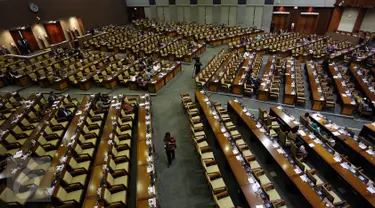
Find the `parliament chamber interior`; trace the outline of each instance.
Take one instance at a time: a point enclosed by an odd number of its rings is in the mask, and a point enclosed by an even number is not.
[[[33,2],[4,0],[0,4],[0,207],[55,208],[100,208],[104,207],[151,208],[298,208],[306,207],[365,208],[375,207],[375,56],[375,0],[108,0],[59,1],[53,0],[40,0]]]

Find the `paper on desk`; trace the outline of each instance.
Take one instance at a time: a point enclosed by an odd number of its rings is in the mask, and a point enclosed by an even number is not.
[[[315,145],[312,143],[309,144],[310,147],[314,147]]]
[[[369,148],[366,152],[371,155],[374,156],[374,151],[370,149]]]
[[[280,149],[277,149],[278,153],[283,154],[284,154],[284,150]]]
[[[375,188],[370,186],[367,187],[368,192],[369,190],[371,194],[374,194],[375,192]]]
[[[300,176],[303,181],[306,182],[308,181],[306,180],[308,180],[306,175],[305,174]]]
[[[298,168],[296,168],[295,167],[294,172],[298,175],[303,172]]]
[[[345,162],[344,162],[340,164],[343,168],[348,169],[349,169],[349,167],[347,163]]]
[[[309,133],[309,136],[311,139],[315,138],[315,135],[311,133],[310,135]]]
[[[340,133],[336,131],[337,132],[333,132],[331,133],[335,136],[339,136],[340,134]]]
[[[305,132],[302,130],[298,130],[298,133],[302,136],[306,136]]]
[[[276,148],[280,147],[279,146],[279,144],[277,143],[273,143],[273,147]]]
[[[341,162],[342,158],[341,160],[341,157],[338,155],[334,157],[334,160],[337,162]]]
[[[256,205],[256,208],[264,208],[264,206],[262,205]]]
[[[359,147],[362,149],[366,149],[368,147],[366,145],[361,142],[360,144],[359,142]]]

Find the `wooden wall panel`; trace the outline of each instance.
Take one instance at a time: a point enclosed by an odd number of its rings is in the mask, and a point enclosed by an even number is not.
[[[339,7],[335,7],[333,11],[329,26],[328,28],[328,32],[335,32],[338,28],[344,9]]]
[[[361,8],[359,11],[359,13],[353,29],[353,32],[356,33],[359,31],[365,16],[366,9]]]

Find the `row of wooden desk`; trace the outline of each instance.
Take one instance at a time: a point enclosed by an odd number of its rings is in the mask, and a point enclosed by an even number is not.
[[[357,89],[361,89],[359,90],[362,91],[371,102],[373,107],[375,106],[375,92],[373,92],[368,88],[372,85],[369,86],[369,84],[365,83],[363,79],[363,75],[358,74],[360,68],[359,67],[351,66],[350,65],[349,69],[348,69],[352,76],[356,82]]]
[[[311,188],[309,184],[305,182],[301,179],[300,174],[297,174],[294,170],[294,166],[282,155],[278,152],[276,148],[273,147],[273,143],[257,126],[257,121],[252,118],[245,113],[239,103],[232,100],[228,101],[228,112],[234,112],[235,116],[250,130],[251,134],[251,139],[255,139],[259,141],[264,147],[285,173],[293,183],[299,190],[305,198],[311,205],[313,207],[322,207],[320,208],[327,207],[323,201],[317,193]]]
[[[274,64],[274,58],[273,56],[269,56],[267,63],[264,70],[263,76],[261,81],[261,85],[259,87],[257,98],[258,100],[267,101],[269,100],[270,92],[270,85],[273,74],[269,74],[274,72],[271,72],[271,68]]]
[[[346,87],[345,80],[341,78],[342,74],[338,71],[340,70],[335,63],[330,63],[329,66],[329,71],[335,83],[337,91],[340,95],[341,101],[341,111],[340,113],[344,115],[352,115],[354,111],[356,108],[356,104],[354,100],[354,98],[352,98],[351,92],[347,92],[349,89]]]
[[[235,35],[234,35],[227,37],[216,39],[209,40],[206,42],[212,46],[216,46],[224,44],[227,44],[231,42],[240,40],[241,38],[256,37],[260,34],[262,34],[265,32],[261,30],[256,30],[248,33]]]
[[[66,145],[62,145],[58,147],[58,148],[51,162],[50,168],[46,172],[42,180],[41,181],[39,186],[35,192],[34,196],[32,197],[32,201],[38,203],[43,202],[48,204],[50,196],[46,193],[46,189],[51,187],[53,184],[51,183],[55,180],[56,166],[63,164],[69,164],[69,161],[72,156],[71,154],[65,161],[60,160],[67,154],[69,147]],[[93,98],[89,96],[85,96],[82,101],[81,105],[77,108],[77,112],[81,113],[76,113],[71,122],[62,139],[62,141],[71,141],[78,128],[80,128],[79,123],[81,116],[85,112],[87,108],[86,106],[89,104],[91,105],[91,102]],[[57,194],[57,189],[56,187],[51,195],[54,196]],[[84,114],[86,118],[88,114]],[[82,121],[81,125],[85,123]]]
[[[147,84],[148,92],[152,93],[156,93],[157,92],[171,80],[182,70],[181,62],[178,62],[168,70],[166,71],[168,72],[160,72],[153,77]],[[128,81],[130,90],[131,89],[134,90],[138,89],[137,80],[135,78]]]
[[[246,171],[240,162],[236,157],[237,155],[233,153],[233,149],[232,146],[228,140],[224,135],[221,130],[221,126],[219,122],[215,119],[210,108],[205,101],[205,95],[201,92],[197,91],[195,94],[195,100],[197,104],[202,110],[203,114],[204,113],[209,125],[213,132],[217,141],[219,144],[236,179],[242,191],[242,192],[246,199],[249,206],[254,208],[258,205],[262,205],[264,203],[261,197],[257,195],[253,189],[251,184],[248,179],[248,175]]]
[[[340,165],[340,162],[335,161],[334,155],[329,152],[320,144],[315,142],[313,137],[311,139],[310,133],[300,128],[299,133],[299,137],[318,155],[340,176],[357,192],[370,204],[375,207],[375,195],[370,193],[367,189],[367,185],[365,184],[349,170]],[[285,126],[289,130],[295,127],[295,126],[299,126],[299,123],[277,107],[272,107],[270,110],[270,115],[277,117]],[[310,118],[317,122],[320,123],[323,121],[316,114],[312,114]],[[354,141],[350,141],[350,139],[346,139],[345,142],[348,142],[348,145],[352,146]],[[347,135],[340,135],[344,137]],[[370,159],[373,161],[375,159]],[[325,125],[321,125],[322,127]]]
[[[248,57],[243,60],[245,61],[243,61],[239,72],[235,78],[232,84],[232,93],[242,95],[244,90],[244,85],[247,81],[248,76],[252,69],[252,65],[255,58],[256,54],[253,54]]]
[[[140,97],[138,113],[138,123],[137,156],[137,165],[136,198],[136,208],[148,208],[151,204],[157,207],[158,205],[156,197],[157,197],[157,192],[155,184],[156,172],[154,162],[154,137],[152,129],[152,120],[151,100],[150,96],[147,94]]]
[[[315,63],[311,61],[312,62],[306,62],[306,65],[305,65],[307,72],[309,84],[311,90],[312,96],[312,109],[318,111],[322,111],[325,106],[325,99],[320,85],[319,80],[317,81],[318,78],[317,71],[315,68]]]
[[[287,58],[287,60],[285,72],[285,83],[284,96],[283,103],[288,104],[294,104],[296,99],[296,80],[295,69],[294,69],[296,64],[295,60],[291,58]]]

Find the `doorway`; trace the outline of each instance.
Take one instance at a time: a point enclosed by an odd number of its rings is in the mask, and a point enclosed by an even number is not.
[[[316,33],[316,30],[319,17],[319,13],[305,12],[301,12],[300,16],[298,20],[296,31],[303,34],[311,34]]]
[[[127,7],[128,17],[129,23],[133,21],[134,20],[139,19],[143,19],[145,18],[145,14],[144,7]]]

